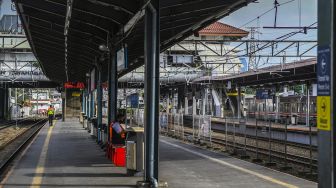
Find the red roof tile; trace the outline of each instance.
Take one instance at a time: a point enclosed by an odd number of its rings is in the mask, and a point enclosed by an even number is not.
[[[248,35],[249,33],[249,32],[220,22],[216,22],[212,24],[199,31],[199,35],[208,36],[223,36],[240,37],[244,37]]]

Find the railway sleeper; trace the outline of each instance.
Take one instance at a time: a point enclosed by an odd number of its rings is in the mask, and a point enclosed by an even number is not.
[[[238,155],[240,159],[248,159],[251,157],[247,154],[246,149],[240,148],[242,149],[235,149],[237,154]]]
[[[257,163],[263,163],[263,160],[258,157],[257,158],[253,158],[252,161],[252,162]]]
[[[280,170],[287,171],[292,170],[294,168],[291,166],[285,165],[279,168],[282,169]]]
[[[270,162],[265,162],[265,166],[269,167],[273,167],[277,166],[277,163],[276,162],[272,162],[268,161]]]

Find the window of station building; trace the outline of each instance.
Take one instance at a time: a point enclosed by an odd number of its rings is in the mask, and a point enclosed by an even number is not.
[[[177,56],[176,59],[176,63],[180,64],[184,64],[184,63],[188,64],[193,63],[193,56],[187,56],[181,55],[183,56]]]

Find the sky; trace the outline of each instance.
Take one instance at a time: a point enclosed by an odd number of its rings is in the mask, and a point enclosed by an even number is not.
[[[267,26],[274,26],[275,9],[271,10],[274,6],[274,0],[258,0],[258,3],[252,3],[247,6],[240,9],[226,17],[221,20],[221,22],[243,29],[248,30],[246,27],[260,27],[260,34],[259,35],[260,39],[274,39],[277,37],[295,30],[273,29],[264,29],[261,27]],[[283,4],[278,7],[277,26],[300,26],[299,16],[301,12],[301,26],[308,26],[313,23],[317,21],[317,0],[278,0],[279,4]],[[303,34],[296,35],[293,39],[303,39],[301,40],[315,39],[317,38],[317,34],[316,30],[310,30],[307,35]],[[259,16],[270,9],[271,11],[257,19]],[[246,25],[245,24],[254,19],[256,19],[250,23]],[[301,6],[301,11],[298,10]]]
[[[11,2],[12,4],[11,0],[0,0],[0,2],[2,1],[0,13],[0,16],[1,18],[3,14],[15,15],[16,13],[15,11],[11,10]]]

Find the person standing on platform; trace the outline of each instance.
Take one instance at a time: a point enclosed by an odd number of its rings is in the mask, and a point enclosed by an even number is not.
[[[54,113],[55,111],[52,105],[51,104],[47,111],[48,116],[49,120],[49,126],[52,126],[53,125]]]

